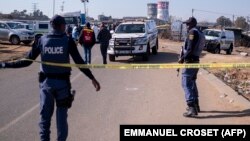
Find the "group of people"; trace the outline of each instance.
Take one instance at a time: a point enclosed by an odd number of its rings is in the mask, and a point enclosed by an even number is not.
[[[68,134],[67,112],[71,106],[72,102],[71,87],[70,80],[71,68],[64,67],[50,66],[45,64],[41,64],[39,76],[40,96],[40,137],[41,141],[50,141],[50,132],[51,120],[53,113],[55,103],[57,108],[56,112],[57,120],[57,141],[66,141]],[[47,35],[45,35],[38,39],[36,39],[32,46],[31,50],[26,57],[27,59],[35,60],[40,54],[41,58],[41,61],[59,63],[70,63],[70,55],[76,64],[84,64],[91,63],[91,49],[95,43],[94,33],[88,22],[85,28],[81,32],[79,36],[79,43],[84,46],[85,57],[84,61],[78,52],[76,43],[70,33],[71,33],[70,29],[65,30],[66,28],[66,23],[64,18],[56,14],[51,20],[51,24],[53,28],[53,31]],[[181,63],[199,63],[199,59],[201,52],[201,47],[203,43],[203,37],[201,32],[196,27],[197,23],[196,18],[192,17],[185,22],[188,28],[188,35],[181,53],[182,54],[178,62]],[[187,68],[182,70],[182,84],[185,94],[186,101],[188,106],[187,111],[183,115],[186,117],[195,117],[200,111],[198,92],[196,82],[198,69],[193,69]],[[102,23],[100,32],[98,35],[98,39],[101,45],[101,52],[103,56],[103,64],[107,64],[106,58],[107,48],[111,35],[104,25]],[[32,64],[32,61],[24,60],[19,60],[19,61],[4,63],[3,61],[0,65],[0,68],[17,68],[26,67]],[[91,81],[97,92],[101,88],[99,83],[89,69],[80,69]]]
[[[107,51],[109,44],[109,40],[111,39],[111,35],[109,30],[107,28],[104,23],[101,24],[99,33],[98,34],[96,33],[94,28],[92,29],[90,24],[88,21],[83,29],[82,30],[81,26],[77,25],[72,29],[72,27],[68,26],[67,25],[66,31],[67,35],[71,38],[71,37],[83,47],[85,57],[84,58],[87,64],[91,64],[91,52],[92,48],[96,43],[97,39],[100,43],[100,49],[103,61],[103,64],[107,64]],[[98,35],[95,35],[96,34]]]

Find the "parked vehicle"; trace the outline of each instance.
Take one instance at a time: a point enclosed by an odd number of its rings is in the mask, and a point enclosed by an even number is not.
[[[148,20],[144,21],[131,21],[122,23],[117,27],[115,31],[112,35],[112,39],[110,41],[109,47],[107,52],[109,55],[109,60],[111,61],[115,61],[115,57],[122,56],[142,56],[144,61],[148,61],[151,50],[153,54],[157,54],[158,48],[158,31],[155,22],[152,20]]]
[[[29,44],[33,41],[35,36],[34,32],[20,27],[21,26],[20,22],[8,21],[0,21],[0,40],[4,41],[8,41],[13,44],[16,45],[20,44],[20,42],[23,42],[25,44]]]
[[[226,54],[231,54],[233,50],[234,46],[235,39],[233,31],[225,30],[211,29],[207,29],[203,31],[205,35],[206,41],[206,46],[205,44],[204,50],[210,51],[217,54],[220,54],[221,50],[225,50],[226,52]]]
[[[60,15],[65,18],[66,24],[71,26],[72,27],[73,27],[77,24],[84,25],[86,21],[85,14],[81,13],[81,11],[76,11],[74,12],[69,12],[61,13]]]
[[[52,29],[51,24],[50,26],[50,21],[33,21],[31,25],[33,26],[31,27],[34,32],[35,32],[35,37],[39,37],[50,32]]]

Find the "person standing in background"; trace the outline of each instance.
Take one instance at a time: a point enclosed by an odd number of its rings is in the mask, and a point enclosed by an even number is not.
[[[103,64],[107,64],[107,51],[109,44],[109,40],[111,39],[111,35],[110,32],[104,24],[102,22],[100,29],[100,31],[97,37],[100,43],[100,48],[103,60]]]
[[[86,27],[81,31],[81,33],[79,37],[79,42],[83,47],[84,48],[85,60],[88,64],[91,64],[91,50],[93,46],[94,46],[96,42],[95,35],[94,31],[91,29],[90,24],[91,23],[86,23]]]

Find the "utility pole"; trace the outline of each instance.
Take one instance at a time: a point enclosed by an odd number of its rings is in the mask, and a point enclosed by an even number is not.
[[[64,5],[65,1],[63,1],[62,4],[61,8],[61,12],[65,11],[64,10]]]
[[[192,9],[192,18],[194,15],[194,9]]]
[[[248,31],[250,31],[250,17],[248,15],[247,17],[247,21],[248,27]]]
[[[232,23],[233,27],[235,23],[235,15],[233,15],[233,25]]]
[[[37,4],[39,3],[32,3],[32,8],[33,12],[37,11]]]
[[[32,14],[34,17],[36,12],[37,14],[37,4],[39,3],[32,3],[32,8],[33,12]]]
[[[53,17],[55,14],[55,0],[53,0]]]
[[[87,19],[87,15],[86,2],[89,2],[89,0],[81,0],[81,1],[84,5],[84,9],[85,19]]]

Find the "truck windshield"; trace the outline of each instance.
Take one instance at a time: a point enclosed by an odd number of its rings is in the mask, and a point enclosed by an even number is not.
[[[21,27],[19,26],[22,24],[18,23],[14,23],[10,22],[6,24],[12,29],[16,29]]]
[[[206,36],[219,37],[220,37],[221,33],[222,32],[217,31],[205,30],[203,31]]]
[[[145,33],[145,25],[143,24],[125,24],[118,26],[118,27],[115,32],[116,33]]]
[[[64,17],[66,22],[66,24],[72,24],[70,25],[74,24],[72,25],[78,24],[78,17]]]

